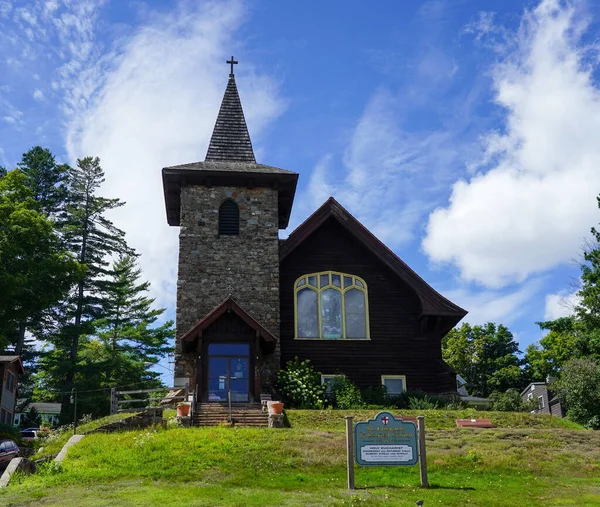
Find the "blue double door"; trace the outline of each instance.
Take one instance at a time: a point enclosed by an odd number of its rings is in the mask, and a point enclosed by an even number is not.
[[[229,392],[232,402],[249,402],[249,389],[251,380],[250,357],[250,345],[242,343],[213,343],[208,345],[208,402],[227,402]]]

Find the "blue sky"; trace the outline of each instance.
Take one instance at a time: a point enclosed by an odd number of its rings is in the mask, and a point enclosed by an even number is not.
[[[141,255],[143,271],[153,284],[153,296],[174,315],[178,230],[166,225],[160,173],[161,167],[203,159],[229,73],[225,62],[233,53],[238,61],[236,77],[258,161],[301,173],[289,232],[332,194],[436,289],[469,311],[469,323],[503,322],[515,333],[522,349],[542,336],[534,322],[568,313],[579,274],[577,263],[591,226],[600,222],[595,197],[600,192],[600,97],[598,75],[600,5],[590,1],[459,0],[412,2],[324,2],[180,1],[0,0],[0,165],[13,168],[24,151],[37,144],[50,148],[61,161],[71,162],[88,155],[100,156],[107,176],[104,192],[128,202],[112,216]]]

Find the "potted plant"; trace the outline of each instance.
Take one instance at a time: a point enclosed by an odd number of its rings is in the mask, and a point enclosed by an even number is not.
[[[190,407],[190,403],[186,402],[179,402],[177,406],[177,416],[180,417],[185,417],[189,416]]]
[[[282,402],[272,402],[270,406],[273,413],[274,414],[282,414],[284,405]]]

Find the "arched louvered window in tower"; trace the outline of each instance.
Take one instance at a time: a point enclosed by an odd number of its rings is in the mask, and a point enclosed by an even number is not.
[[[219,216],[218,235],[239,235],[239,209],[236,203],[230,199],[226,199],[221,205],[219,211]]]

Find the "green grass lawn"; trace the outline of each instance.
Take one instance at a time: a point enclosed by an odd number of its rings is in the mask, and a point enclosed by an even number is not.
[[[214,506],[277,505],[296,506],[370,505],[413,505],[421,498],[425,505],[527,506],[550,505],[596,506],[600,504],[600,432],[585,431],[570,423],[555,418],[525,414],[477,413],[483,417],[490,417],[501,427],[491,430],[454,428],[454,418],[468,414],[461,412],[425,411],[430,489],[419,489],[418,467],[356,467],[356,491],[346,490],[344,417],[348,412],[326,411],[287,411],[292,428],[280,430],[224,427],[135,431],[113,434],[93,434],[71,449],[62,467],[47,465],[35,476],[21,477],[0,493],[0,505],[85,506],[121,505],[134,506]],[[352,411],[356,422],[372,417],[377,411]]]

